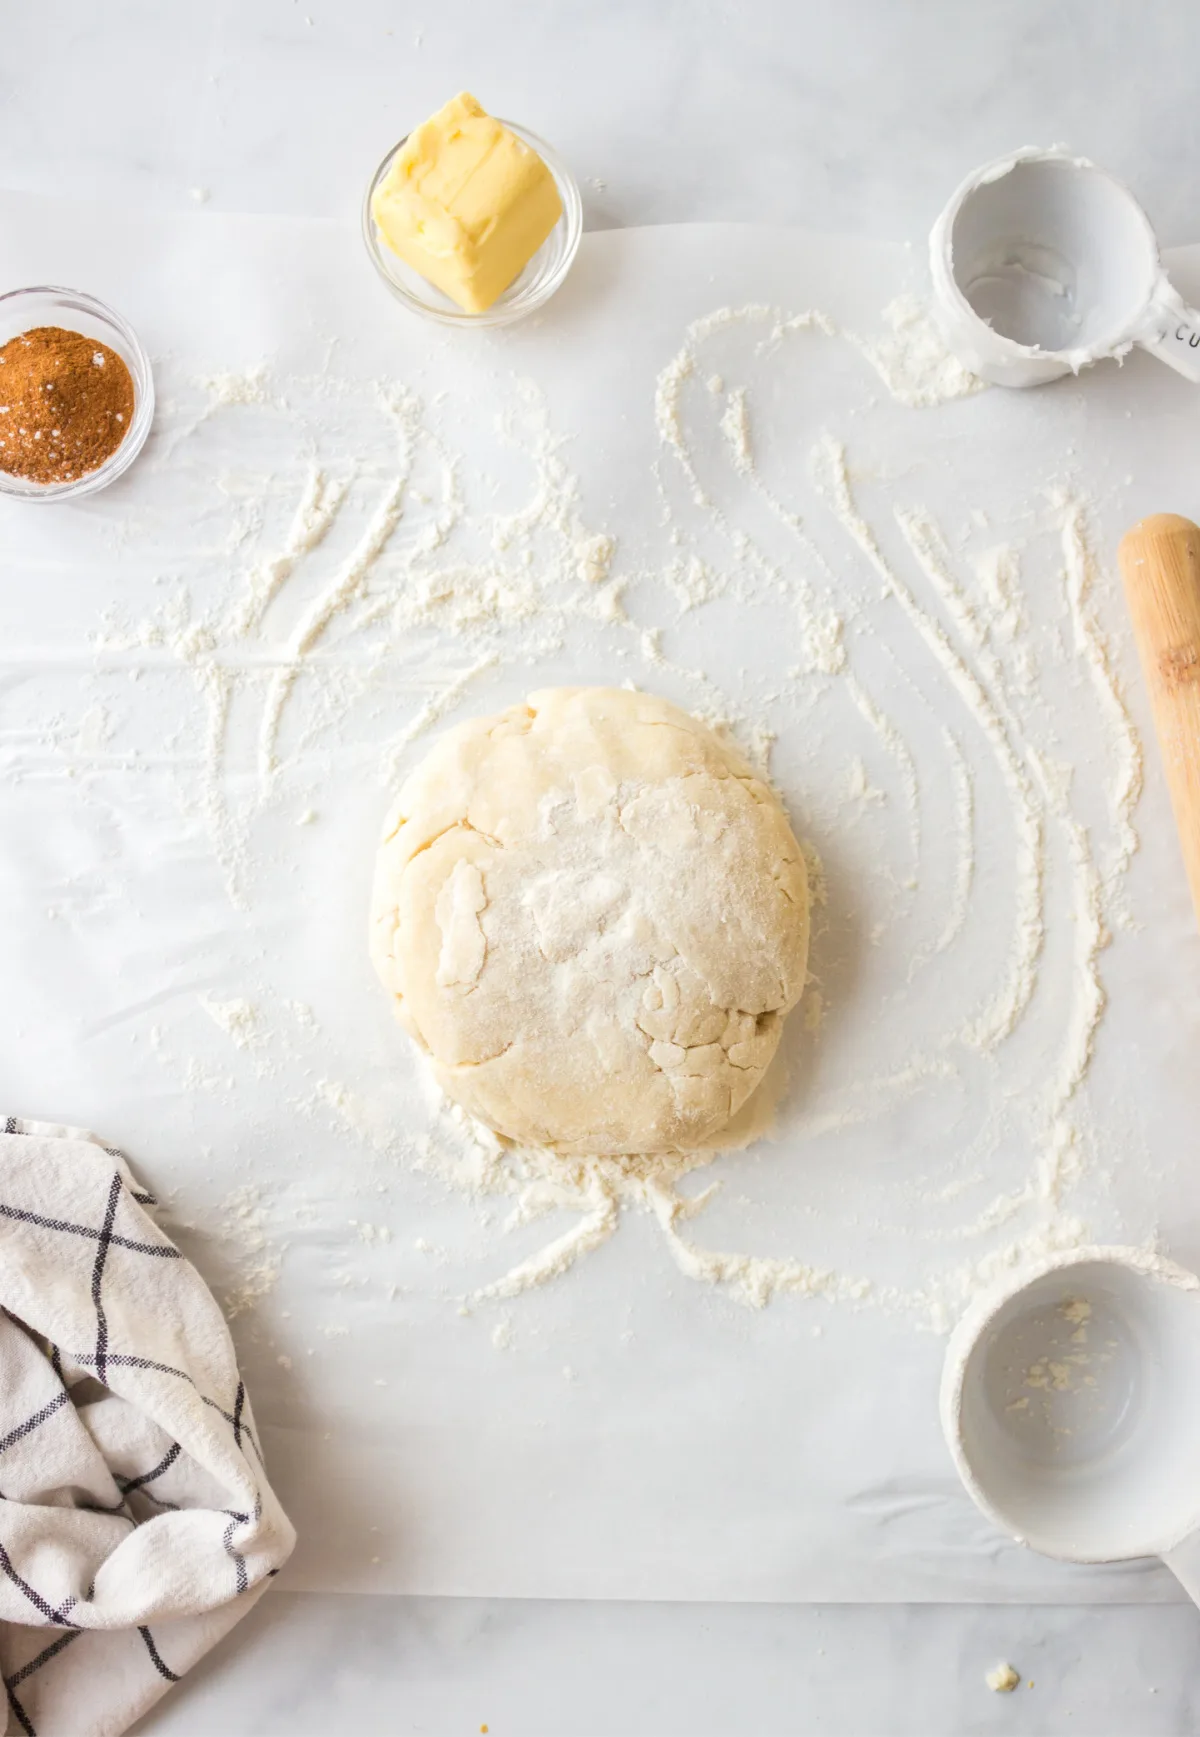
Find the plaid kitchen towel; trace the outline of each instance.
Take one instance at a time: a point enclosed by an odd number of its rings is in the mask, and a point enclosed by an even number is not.
[[[224,1317],[204,1282],[147,1215],[153,1200],[136,1182],[121,1156],[84,1132],[9,1118],[0,1137],[0,1662],[7,1694],[6,1737],[117,1737],[249,1610],[293,1548],[294,1534],[267,1482],[249,1405]]]

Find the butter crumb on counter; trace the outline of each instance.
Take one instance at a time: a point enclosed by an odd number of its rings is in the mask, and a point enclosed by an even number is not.
[[[997,1665],[986,1673],[985,1682],[992,1691],[999,1693],[1011,1693],[1019,1686],[1021,1679],[1019,1674],[1010,1663],[1004,1662]]]
[[[412,132],[402,144],[372,198],[372,216],[387,247],[468,313],[484,313],[519,275],[550,234],[563,212],[553,175],[536,151],[483,109],[473,96],[463,91]]]

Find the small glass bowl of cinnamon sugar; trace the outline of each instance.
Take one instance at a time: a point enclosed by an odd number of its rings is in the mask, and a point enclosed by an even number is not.
[[[39,503],[83,497],[105,487],[128,469],[145,443],[154,414],[154,387],[149,359],[134,330],[116,312],[89,294],[61,287],[37,286],[0,294],[0,495]],[[52,403],[60,413],[47,413],[41,406]]]

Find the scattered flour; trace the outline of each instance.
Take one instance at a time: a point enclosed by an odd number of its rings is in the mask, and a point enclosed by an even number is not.
[[[262,1042],[263,1034],[260,1027],[258,1013],[254,1005],[243,997],[221,1002],[203,995],[198,998],[204,1010],[218,1027],[229,1037],[238,1049],[248,1049]]]
[[[946,1234],[947,1242],[992,1238],[993,1247],[933,1273],[909,1293],[831,1263],[702,1247],[696,1226],[717,1185],[692,1192],[687,1177],[715,1161],[711,1151],[652,1161],[577,1160],[512,1149],[440,1113],[415,1162],[470,1195],[507,1197],[512,1229],[564,1211],[574,1220],[474,1294],[473,1302],[508,1300],[555,1277],[612,1236],[627,1209],[652,1218],[681,1272],[755,1308],[785,1294],[907,1312],[940,1327],[968,1294],[1034,1253],[1077,1244],[1084,1228],[1063,1206],[1084,1158],[1075,1104],[1104,1004],[1097,962],[1131,850],[1141,757],[1090,602],[1092,571],[1083,506],[1065,495],[1050,502],[1061,518],[1065,602],[1105,727],[1117,840],[1100,876],[1063,775],[1029,740],[1027,710],[1034,686],[1020,561],[1009,543],[957,559],[930,513],[892,499],[892,523],[873,525],[857,499],[843,443],[824,435],[813,454],[816,505],[880,588],[865,603],[846,596],[845,567],[796,510],[765,488],[747,388],[726,364],[715,374],[706,347],[744,334],[760,356],[801,337],[849,342],[900,404],[920,409],[981,390],[945,351],[921,307],[903,299],[886,311],[884,334],[864,340],[822,315],[757,306],[717,310],[692,324],[655,386],[666,560],[659,570],[619,569],[615,539],[583,520],[579,484],[537,389],[518,381],[497,435],[527,471],[528,493],[516,510],[470,505],[429,403],[385,383],[376,397],[395,434],[395,460],[376,470],[315,464],[298,478],[290,522],[275,546],[237,570],[235,595],[198,613],[182,590],[154,617],[102,641],[102,650],[134,649],[185,666],[205,708],[200,805],[234,902],[247,908],[258,871],[248,833],[296,765],[300,719],[282,729],[303,682],[315,731],[330,726],[413,645],[430,648],[411,719],[379,751],[382,780],[395,782],[413,743],[452,711],[485,675],[559,656],[579,627],[602,632],[606,656],[635,658],[689,685],[707,712],[728,717],[764,772],[775,732],[756,705],[721,693],[706,672],[671,661],[672,632],[643,615],[658,586],[686,613],[776,594],[792,613],[799,688],[850,708],[866,741],[841,798],[906,833],[912,855],[889,919],[916,899],[935,851],[943,908],[909,961],[909,978],[934,957],[948,970],[975,904],[979,751],[996,766],[1012,823],[1010,936],[998,975],[980,983],[980,1005],[942,1039],[788,1113],[788,1137],[800,1142],[848,1131],[959,1075],[961,1052],[976,1056],[998,1101],[1005,1092],[1003,1048],[1027,1020],[1038,988],[1047,924],[1045,865],[1050,837],[1065,848],[1074,880],[1071,991],[1029,1117],[1038,1152],[1031,1177]],[[867,655],[893,620],[922,647],[965,718],[939,724],[950,824],[936,837],[922,827],[928,769]],[[378,1106],[332,1077],[311,1078],[297,1108],[325,1119],[371,1153],[409,1164],[414,1152]],[[739,525],[702,477],[690,426],[702,414],[724,459],[722,485],[765,507],[794,554],[782,561]],[[205,1010],[237,1048],[258,1053],[281,1039],[250,1001],[203,1001]],[[262,1257],[234,1298],[243,1308],[274,1281],[261,1203],[243,1199],[231,1217]],[[279,404],[264,369],[206,381],[213,404]],[[825,1044],[846,999],[813,982],[799,1018]],[[673,466],[712,542],[694,547],[668,505],[665,476]],[[362,635],[370,648],[357,675],[340,652]],[[362,1218],[351,1226],[361,1244],[385,1239]],[[888,921],[870,927],[871,946],[894,944]],[[250,758],[258,778],[239,783],[231,769]],[[247,757],[246,697],[258,704]],[[326,538],[348,552],[321,557]]]
[[[844,446],[825,435],[813,454],[814,478],[840,522],[882,579],[886,595],[894,597],[974,718],[1001,767],[1017,821],[1015,853],[1016,903],[1014,944],[1005,978],[990,1003],[972,1021],[965,1034],[967,1042],[980,1051],[989,1050],[1015,1029],[1033,997],[1044,936],[1042,897],[1043,853],[1042,822],[1029,775],[992,701],[963,655],[956,650],[942,626],[918,604],[913,593],[884,558],[875,536],[857,509],[851,488]],[[953,608],[954,593],[940,582],[938,567],[924,558],[925,546],[912,535],[912,523],[902,515],[900,521],[919,560]]]
[[[319,1109],[331,1114],[337,1125],[354,1136],[368,1149],[380,1154],[394,1151],[396,1144],[395,1132],[384,1116],[357,1093],[340,1081],[322,1077],[308,1096],[298,1101],[296,1108],[310,1115]]]
[[[810,613],[802,621],[803,642],[808,666],[811,670],[829,676],[835,676],[846,670],[847,656],[844,641],[844,624],[842,618],[831,610]]]
[[[267,1215],[260,1188],[244,1184],[226,1196],[219,1208],[219,1224],[224,1245],[237,1264],[238,1276],[223,1298],[226,1316],[231,1320],[250,1308],[273,1290],[278,1281],[282,1265],[281,1251],[269,1239],[267,1232]]]
[[[967,921],[975,875],[975,807],[973,774],[956,736],[947,728],[942,732],[954,795],[954,810],[956,838],[953,862],[953,878],[943,926],[932,946],[915,950],[909,965],[910,982],[929,960],[946,952],[958,937]]]
[[[743,476],[751,476],[754,470],[745,389],[737,388],[729,393],[720,426],[725,437],[735,469]]]
[[[349,480],[330,480],[320,468],[312,466],[292,524],[280,551],[256,564],[248,573],[245,591],[230,614],[228,626],[233,637],[241,638],[258,629],[269,605],[295,569],[300,560],[319,546],[334,523],[348,491]]]
[[[1112,669],[1108,647],[1094,616],[1090,598],[1095,576],[1095,561],[1088,541],[1082,502],[1063,490],[1051,492],[1051,505],[1062,514],[1062,542],[1067,595],[1069,600],[1075,650],[1084,659],[1109,737],[1114,767],[1111,797],[1116,820],[1117,842],[1107,873],[1110,882],[1123,874],[1139,844],[1132,819],[1143,785],[1143,760],[1141,745]]]
[[[269,686],[260,726],[258,762],[260,785],[267,788],[277,767],[276,744],[283,709],[303,662],[334,620],[359,593],[369,572],[386,546],[403,513],[405,480],[402,476],[385,487],[360,542],[334,576],[326,589],[316,598],[301,617]]]
[[[507,1226],[512,1229],[555,1211],[574,1212],[577,1222],[468,1298],[469,1305],[512,1299],[567,1272],[579,1260],[609,1240],[618,1227],[623,1209],[651,1213],[663,1231],[667,1246],[683,1275],[724,1289],[732,1300],[759,1309],[778,1294],[786,1293],[862,1302],[872,1290],[869,1280],[849,1278],[796,1260],[767,1258],[702,1249],[686,1237],[680,1227],[706,1207],[721,1185],[716,1184],[689,1198],[677,1187],[686,1175],[715,1161],[715,1150],[684,1154],[572,1159],[536,1149],[512,1148],[447,1104],[438,1140],[429,1144],[420,1166],[474,1195],[508,1195],[516,1201]]]
[[[871,339],[847,334],[852,342],[870,362],[893,397],[911,408],[927,408],[986,390],[986,383],[971,373],[947,347],[930,310],[912,294],[898,296],[883,311],[886,333]]]
[[[384,784],[391,785],[399,781],[404,756],[409,746],[430,729],[458,704],[472,684],[481,676],[497,666],[499,659],[499,652],[489,651],[477,658],[473,664],[452,678],[424,703],[411,722],[388,744],[381,759],[380,777]]]
[[[857,677],[848,673],[844,679],[846,692],[851,702],[867,723],[898,770],[909,820],[910,849],[912,858],[911,873],[915,876],[921,860],[921,826],[918,777],[911,749],[900,731],[875,703]]]
[[[208,393],[211,409],[240,405],[267,403],[269,376],[266,362],[261,362],[240,372],[216,372],[198,377],[196,382]]]

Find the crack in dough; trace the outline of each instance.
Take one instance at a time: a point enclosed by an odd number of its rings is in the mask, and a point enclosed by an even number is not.
[[[472,720],[443,735],[403,787],[379,849],[372,916],[371,955],[403,1024],[430,1056],[442,1086],[464,1109],[508,1140],[571,1155],[680,1152],[716,1135],[757,1086],[778,1044],[784,1015],[800,999],[806,980],[809,920],[806,864],[778,799],[729,744],[666,701],[617,689],[555,689],[495,717]]]

